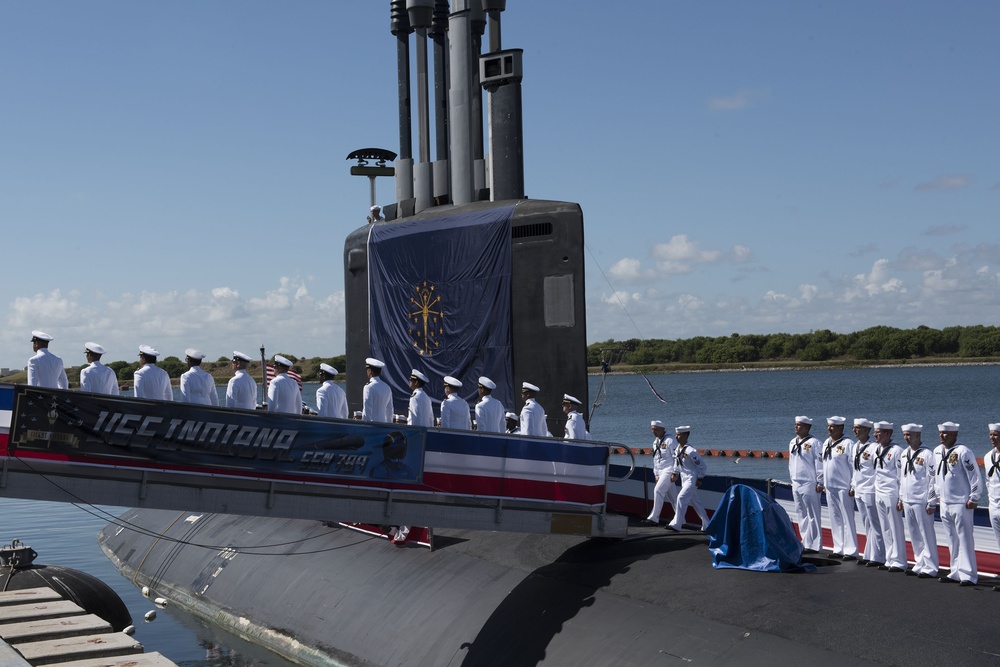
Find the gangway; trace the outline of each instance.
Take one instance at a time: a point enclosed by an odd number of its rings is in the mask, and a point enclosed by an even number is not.
[[[606,512],[610,451],[611,443],[590,443],[500,434],[487,434],[221,408],[15,385],[0,386],[0,496],[39,500],[259,516],[534,533],[563,533],[605,537],[626,537],[627,518]]]

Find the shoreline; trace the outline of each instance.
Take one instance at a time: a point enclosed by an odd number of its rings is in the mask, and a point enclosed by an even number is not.
[[[970,366],[1000,366],[1000,362],[990,359],[975,361],[924,361],[914,360],[895,362],[864,363],[852,362],[829,363],[825,362],[789,362],[785,364],[778,362],[756,365],[726,365],[722,367],[715,365],[702,366],[686,364],[678,368],[671,368],[667,365],[653,364],[646,366],[620,366],[621,370],[612,370],[607,373],[602,373],[599,367],[588,367],[588,376],[615,375],[672,374],[742,372],[794,371],[813,370],[841,370],[895,368],[955,367]]]

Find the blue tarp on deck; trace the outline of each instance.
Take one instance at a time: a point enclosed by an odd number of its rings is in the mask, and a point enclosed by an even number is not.
[[[803,548],[795,533],[792,523],[784,509],[768,495],[738,483],[727,490],[708,526],[709,548],[713,556],[713,568],[735,568],[769,572],[811,571],[815,569],[814,565],[801,562]]]

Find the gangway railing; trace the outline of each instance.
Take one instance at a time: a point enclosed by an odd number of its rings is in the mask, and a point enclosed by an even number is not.
[[[607,537],[625,537],[627,519],[606,512],[609,448],[588,443],[500,434],[483,434],[232,409],[12,385],[0,388],[0,421],[8,414],[7,434],[0,425],[0,496],[66,502],[291,518],[539,533],[565,533]]]

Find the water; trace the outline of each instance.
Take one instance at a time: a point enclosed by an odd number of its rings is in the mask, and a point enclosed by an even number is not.
[[[683,424],[692,426],[691,444],[701,449],[786,450],[795,416],[805,414],[816,419],[815,435],[825,438],[825,417],[837,414],[852,419],[859,416],[901,423],[924,423],[926,444],[937,443],[936,424],[948,419],[963,424],[959,439],[980,456],[989,449],[987,423],[1000,421],[1000,370],[995,366],[965,366],[961,367],[904,367],[869,369],[701,373],[654,375],[648,377],[667,403],[660,403],[641,376],[608,376],[598,396],[601,377],[590,378],[590,398],[599,402],[590,425],[593,438],[646,448],[652,443],[649,420],[660,419],[671,427]],[[108,583],[125,601],[137,627],[136,638],[150,651],[158,651],[180,665],[195,667],[227,665],[287,667],[291,664],[168,605],[152,623],[143,623],[143,615],[155,606],[103,556],[95,537],[109,518],[95,509],[66,504],[0,499],[4,518],[0,541],[21,540],[39,552],[38,562],[57,564],[86,571]],[[787,479],[787,462],[782,459],[707,458],[710,474]],[[317,384],[305,384],[303,399],[313,407]],[[99,508],[115,516],[122,508]]]

